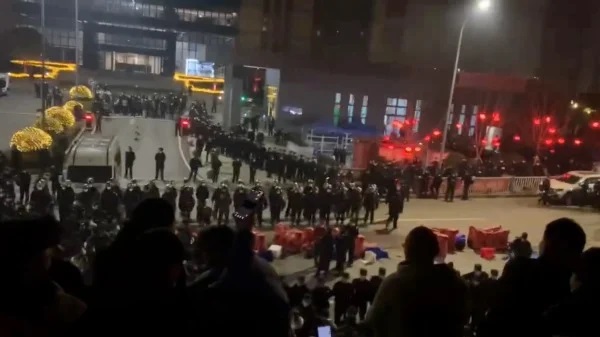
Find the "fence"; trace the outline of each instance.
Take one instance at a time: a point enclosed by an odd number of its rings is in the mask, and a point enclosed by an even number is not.
[[[542,176],[540,177],[477,177],[469,189],[469,196],[491,197],[514,196],[534,196],[538,193],[539,185],[546,178]],[[463,187],[463,183],[460,179],[457,183],[455,196],[461,197],[464,189]],[[352,172],[354,177],[358,179],[362,170],[345,170]],[[446,180],[442,184],[441,188],[442,194],[446,187]]]
[[[345,134],[345,136],[335,136],[315,135],[311,130],[306,137],[306,141],[309,146],[313,147],[314,151],[323,155],[332,156],[334,149],[338,146],[345,148],[350,157],[353,152],[353,144],[352,139],[349,134]]]

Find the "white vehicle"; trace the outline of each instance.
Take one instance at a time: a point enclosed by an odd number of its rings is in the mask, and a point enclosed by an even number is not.
[[[550,179],[550,187],[549,196],[552,201],[563,203],[570,206],[579,204],[584,200],[586,191],[592,191],[595,183],[600,180],[600,173],[592,171],[570,171],[557,178]]]
[[[84,182],[91,177],[97,182],[105,182],[115,177],[120,177],[121,173],[121,152],[119,144],[116,137],[105,137],[83,136],[74,147],[66,163],[68,179],[74,182]]]
[[[8,73],[0,73],[0,96],[4,96],[8,94],[9,87],[10,83],[10,78]]]

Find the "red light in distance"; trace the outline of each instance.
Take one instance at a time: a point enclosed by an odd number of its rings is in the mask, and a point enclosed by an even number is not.
[[[515,135],[513,138],[513,140],[518,142],[519,140],[520,142],[521,138],[519,135]]]
[[[536,118],[536,120],[535,118],[533,122],[535,125],[539,125],[541,124],[541,120]]]
[[[486,119],[486,115],[482,113],[479,114],[479,119],[482,120],[482,121]]]
[[[551,145],[553,142],[553,140],[551,139],[546,139],[545,142],[546,145]]]
[[[562,144],[561,145],[565,143],[565,139],[564,138],[560,138],[557,140],[558,144]]]
[[[433,136],[437,136],[441,135],[441,132],[438,130],[434,130],[433,132]]]
[[[582,144],[582,141],[578,139],[575,139],[574,141],[574,145],[578,146]]]

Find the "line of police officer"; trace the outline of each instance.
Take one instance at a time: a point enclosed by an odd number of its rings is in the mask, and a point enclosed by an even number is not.
[[[169,93],[165,95],[159,95],[157,92],[150,96],[146,95],[129,95],[121,93],[113,99],[113,96],[109,89],[96,90],[94,101],[92,105],[92,112],[106,114],[114,113],[135,116],[143,116],[157,118],[166,118],[167,116],[173,119],[176,114],[181,114],[187,105],[188,96],[184,93]]]

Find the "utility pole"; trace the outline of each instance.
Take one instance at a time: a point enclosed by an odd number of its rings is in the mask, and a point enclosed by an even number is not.
[[[41,124],[45,126],[45,114],[46,96],[48,93],[46,89],[45,80],[45,75],[46,71],[45,66],[46,54],[45,31],[45,0],[41,0],[40,5],[41,3],[41,64],[42,68],[41,81],[41,86],[40,84],[41,90]]]
[[[79,0],[75,0],[75,85],[79,85],[79,61],[80,57],[79,52]]]

